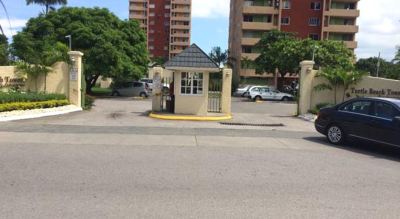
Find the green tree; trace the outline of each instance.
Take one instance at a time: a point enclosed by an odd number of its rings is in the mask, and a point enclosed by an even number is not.
[[[393,58],[393,63],[398,64],[400,64],[400,46],[399,47],[398,45],[397,50],[394,60]]]
[[[399,65],[394,62],[389,62],[381,58],[375,57],[370,57],[372,58],[360,59],[359,59],[355,65],[355,66],[358,71],[366,72],[370,74],[372,76],[377,76],[377,70],[378,62],[380,63],[379,72],[379,77],[381,77],[393,79],[399,79],[400,76]]]
[[[221,47],[217,46],[218,47],[213,47],[212,50],[209,55],[212,60],[216,63],[217,63],[219,67],[220,67],[226,64],[227,63],[228,55],[228,50],[222,51]]]
[[[45,16],[41,15],[35,18],[29,20],[26,27],[14,37],[12,48],[13,54],[19,58],[29,63],[36,63],[31,61],[40,60],[40,54],[47,50],[45,45],[54,45],[54,43],[66,43],[65,35],[72,35],[72,45],[73,49],[84,53],[83,62],[87,92],[91,94],[91,89],[95,84],[97,80],[100,76],[112,78],[117,81],[139,79],[147,70],[148,60],[148,55],[146,45],[146,36],[140,27],[138,21],[128,20],[122,21],[117,17],[106,9],[94,8],[73,8],[65,7]]]
[[[4,35],[0,35],[0,65],[3,66],[8,65],[9,61],[9,57],[8,42],[7,37]]]
[[[304,39],[304,40],[295,38],[294,34],[277,31],[272,31],[263,35],[263,36],[256,46],[256,50],[260,52],[260,56],[255,61],[256,73],[261,74],[266,72],[274,74],[277,69],[281,77],[279,87],[281,87],[286,74],[289,73],[298,73],[299,69],[299,63],[304,60],[308,60],[312,59],[314,53],[316,65],[318,67],[335,67],[348,68],[353,65],[354,57],[353,53],[345,47],[344,43],[336,41],[314,41],[310,39]]]
[[[45,6],[45,14],[48,14],[49,10],[54,10],[53,6],[61,4],[61,5],[65,5],[67,4],[67,0],[26,0],[27,5],[33,4],[37,4],[40,5]]]

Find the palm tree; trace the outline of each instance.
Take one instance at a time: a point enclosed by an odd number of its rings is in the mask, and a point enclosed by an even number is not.
[[[210,58],[219,65],[219,67],[226,64],[228,57],[228,52],[226,51],[223,52],[221,48],[219,47],[214,47],[210,53]]]
[[[45,10],[45,14],[48,14],[49,10],[50,9],[51,9],[53,5],[57,5],[60,4],[65,5],[67,4],[67,0],[26,0],[27,5],[34,4],[44,5],[46,9]]]
[[[321,77],[325,78],[328,82],[329,83],[323,83],[318,85],[314,87],[314,90],[318,91],[327,90],[333,90],[334,96],[334,103],[337,104],[337,91],[339,86],[342,86],[344,90],[343,91],[342,101],[344,102],[345,98],[346,92],[352,84],[353,85],[354,85],[361,81],[362,79],[366,74],[367,73],[363,72],[356,71],[352,69],[347,70],[342,68],[326,68],[318,73],[316,77]]]

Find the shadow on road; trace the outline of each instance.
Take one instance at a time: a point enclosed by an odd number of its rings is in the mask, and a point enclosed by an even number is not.
[[[327,142],[326,137],[307,137],[303,139],[305,140],[323,145],[328,147],[332,147],[353,152],[362,154],[381,159],[385,159],[400,162],[400,148],[397,148],[379,144],[362,141],[350,141],[341,146],[333,145]]]

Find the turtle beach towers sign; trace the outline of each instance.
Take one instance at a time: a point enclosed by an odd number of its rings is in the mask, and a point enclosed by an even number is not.
[[[400,88],[396,90],[385,88],[387,89],[383,89],[365,88],[358,89],[354,88],[351,88],[351,94],[358,96],[376,96],[387,97],[391,97],[400,98]]]

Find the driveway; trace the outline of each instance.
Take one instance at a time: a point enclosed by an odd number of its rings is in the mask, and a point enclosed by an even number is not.
[[[137,101],[130,99],[99,99],[92,111],[42,119],[0,123],[0,214],[2,218],[327,218],[398,218],[400,214],[400,171],[400,150],[380,146],[355,143],[341,147],[334,147],[326,143],[325,139],[310,128],[304,127],[296,131],[294,125],[283,127],[249,127],[226,126],[216,123],[169,122],[150,119],[143,114],[150,105],[150,101]],[[241,109],[252,106],[233,102],[235,115],[247,113],[262,117],[276,113],[260,111],[264,107],[279,108],[279,105],[247,103],[254,104],[253,114]],[[286,118],[286,113],[282,113],[280,121],[293,120],[302,125],[313,127],[310,123],[294,118]]]

